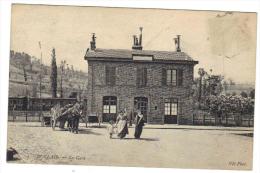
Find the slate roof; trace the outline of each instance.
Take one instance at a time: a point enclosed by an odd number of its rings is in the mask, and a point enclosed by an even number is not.
[[[194,61],[189,55],[184,52],[168,51],[161,51],[141,50],[135,50],[117,49],[96,49],[93,51],[87,51],[85,57],[86,60],[109,60],[126,61],[133,60],[133,55],[153,56],[153,60],[156,61],[182,61],[189,62],[197,64],[198,62],[199,61]]]

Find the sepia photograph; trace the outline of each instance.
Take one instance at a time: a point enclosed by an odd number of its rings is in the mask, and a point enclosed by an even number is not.
[[[86,6],[21,4],[15,3],[11,7],[11,20],[9,68],[8,113],[6,160],[8,164],[39,164],[130,167],[235,170],[253,170],[253,164],[255,104],[257,12],[164,9]]]

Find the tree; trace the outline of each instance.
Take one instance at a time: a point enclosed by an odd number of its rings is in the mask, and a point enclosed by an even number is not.
[[[223,95],[217,96],[211,95],[213,96],[209,96],[206,100],[206,105],[209,111],[214,114],[218,114],[223,116],[227,113],[239,113],[243,115],[246,114],[253,114],[254,110],[254,105],[252,101],[248,98],[244,98],[244,97],[238,95],[234,96],[227,96]]]
[[[50,75],[51,81],[51,89],[52,97],[55,98],[57,97],[57,66],[56,61],[55,48],[52,49],[52,53],[51,57],[52,55],[51,68],[51,77]]]
[[[255,97],[255,89],[252,89],[249,94],[249,95],[251,98],[252,99],[256,98]]]
[[[223,87],[224,91],[227,91],[228,87],[228,82],[225,80],[223,83]]]
[[[63,78],[64,70],[66,62],[64,59],[62,62],[61,60],[60,68],[61,72],[60,77],[61,77],[60,84],[60,98],[64,97],[63,96],[63,87],[62,86],[63,82]]]
[[[235,92],[236,91],[232,92],[232,94],[230,95],[235,96],[238,94]]]
[[[247,98],[248,96],[246,92],[242,91],[240,94],[243,98]]]
[[[203,77],[206,73],[204,69],[203,68],[199,68],[198,73],[200,77],[199,84],[199,94],[198,98],[199,106],[200,106],[202,91],[202,79]]]

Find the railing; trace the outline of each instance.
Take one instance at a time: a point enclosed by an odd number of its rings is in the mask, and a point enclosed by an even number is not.
[[[200,111],[196,111],[193,115],[193,125],[206,125],[225,126],[234,126],[253,127],[254,125],[254,115],[248,114],[230,113],[228,113],[220,115],[212,115],[208,112],[207,111],[199,110]]]
[[[19,122],[41,122],[42,118],[42,116],[50,116],[50,111],[9,111],[8,114],[8,121]]]

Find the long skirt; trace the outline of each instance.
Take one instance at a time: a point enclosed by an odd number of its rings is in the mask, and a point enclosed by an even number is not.
[[[123,138],[127,135],[125,134],[129,134],[128,133],[127,121],[126,120],[120,120],[118,124],[118,137],[122,139]]]
[[[144,126],[138,125],[140,126],[136,126],[135,129],[135,135],[134,133],[135,138],[139,139],[142,133],[143,127]]]

